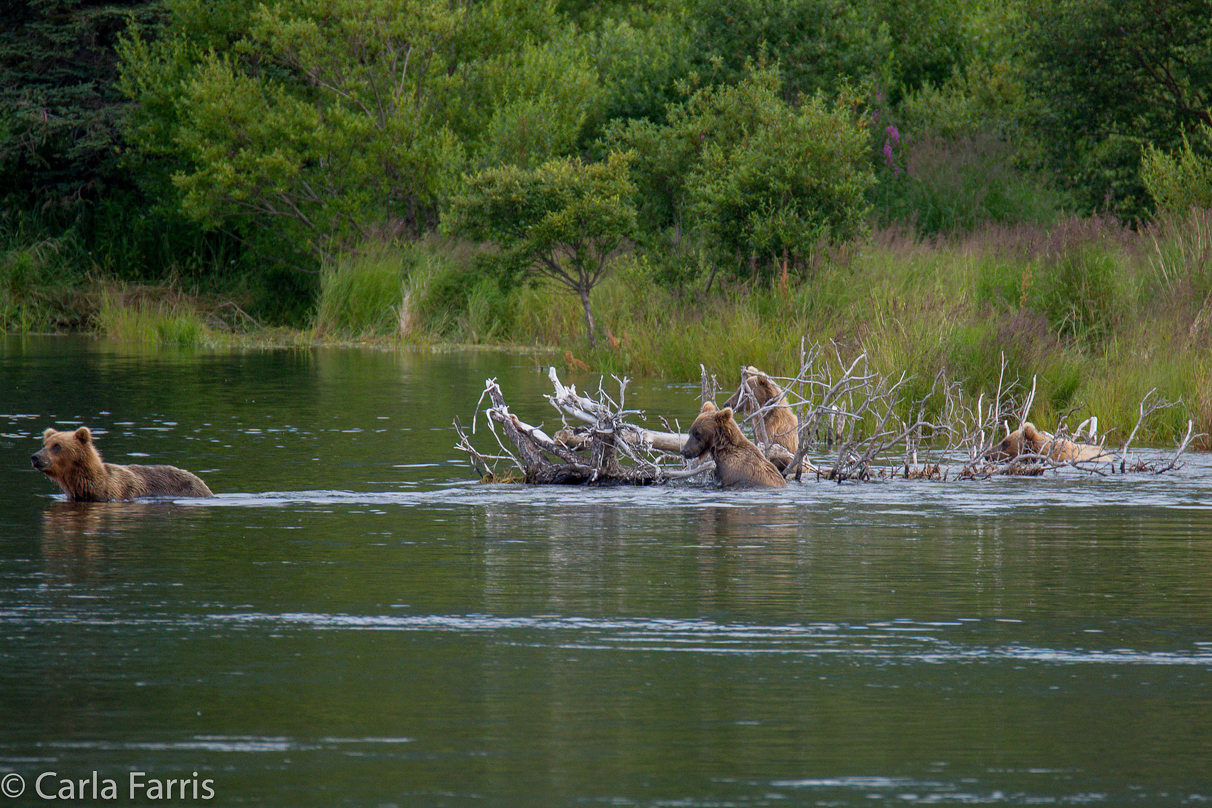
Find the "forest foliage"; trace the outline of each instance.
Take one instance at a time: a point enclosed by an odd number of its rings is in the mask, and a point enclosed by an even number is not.
[[[652,284],[703,295],[722,282],[800,284],[876,226],[952,238],[987,226],[1049,225],[1065,216],[1102,216],[1143,227],[1156,215],[1212,205],[1212,0],[1015,0],[958,4],[935,0],[618,0],[608,3],[556,0],[10,0],[0,38],[0,277],[7,327],[31,325],[43,304],[87,276],[128,282],[171,281],[197,291],[232,295],[260,322],[304,322],[314,312],[325,269],[388,243],[421,243],[440,231],[487,243],[460,275],[469,290],[488,279],[505,289],[533,277],[536,266],[588,279],[571,284],[592,323],[588,296],[622,246],[636,253]],[[597,268],[573,247],[571,264],[555,255],[570,234],[522,235],[510,227],[589,227],[575,207],[604,217]],[[519,214],[509,223],[491,197],[514,192],[545,200],[548,225]]]

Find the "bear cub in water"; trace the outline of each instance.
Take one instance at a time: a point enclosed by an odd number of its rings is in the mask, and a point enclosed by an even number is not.
[[[1102,463],[1114,462],[1114,457],[1106,453],[1098,446],[1078,443],[1037,429],[1032,422],[1025,422],[1020,428],[1012,432],[1007,428],[1007,436],[985,453],[985,459],[1000,461],[1012,460],[1023,454],[1035,454],[1045,456],[1056,462],[1065,463],[1097,462]]]
[[[99,502],[159,496],[194,497],[212,497],[213,493],[200,478],[190,472],[169,465],[120,465],[104,463],[88,428],[83,426],[73,432],[61,432],[48,428],[43,435],[43,448],[31,456],[32,466],[59,484],[69,500]]]
[[[710,453],[716,464],[715,475],[717,482],[724,486],[752,486],[785,487],[786,483],[781,473],[741,431],[735,421],[731,407],[719,410],[708,400],[692,424],[682,450],[682,455],[689,459],[700,458]]]

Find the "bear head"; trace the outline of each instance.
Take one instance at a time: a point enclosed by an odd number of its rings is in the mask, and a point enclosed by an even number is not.
[[[682,456],[688,459],[700,458],[721,446],[735,444],[738,436],[742,437],[734,419],[732,408],[727,407],[719,411],[711,401],[704,404],[700,413],[692,424],[682,450]]]
[[[764,373],[755,367],[749,366],[745,371],[743,384],[725,403],[725,407],[734,408],[739,407],[748,413],[755,412],[773,401],[779,400],[783,393],[780,387],[776,384]]]
[[[93,472],[101,466],[101,458],[93,442],[90,430],[83,426],[72,432],[60,432],[48,427],[43,434],[43,448],[30,457],[33,467],[55,480],[62,481],[82,472],[86,473]]]
[[[1041,452],[1050,438],[1037,430],[1031,422],[1025,422],[1020,428],[1011,432],[1007,425],[1007,435],[1002,441],[995,445],[984,455],[985,459],[1002,460],[1009,460],[1017,457],[1021,454],[1037,454]]]

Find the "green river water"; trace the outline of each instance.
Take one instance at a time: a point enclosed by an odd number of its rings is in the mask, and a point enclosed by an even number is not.
[[[358,349],[191,352],[140,349],[75,338],[0,338],[0,805],[547,806],[1198,805],[1212,803],[1212,458],[1196,453],[1174,474],[1100,477],[1073,473],[976,482],[793,483],[786,491],[725,492],[698,482],[650,489],[576,489],[483,485],[454,446],[453,418],[469,423],[486,378],[496,377],[520,418],[556,423],[540,358],[485,352],[413,353]],[[84,424],[111,463],[173,463],[203,476],[216,499],[73,505],[28,462],[45,428]],[[697,386],[641,380],[630,386],[627,405],[687,422],[697,410]]]

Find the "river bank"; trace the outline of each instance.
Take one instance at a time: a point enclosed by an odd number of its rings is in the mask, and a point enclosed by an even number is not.
[[[51,292],[31,287],[19,299],[11,282],[4,287],[3,320],[8,331],[80,330],[123,341],[176,346],[252,347],[363,344],[419,351],[474,346],[533,352],[569,371],[698,380],[701,366],[727,380],[750,363],[778,376],[796,370],[805,343],[835,344],[839,359],[865,353],[879,373],[906,373],[924,390],[941,371],[974,394],[997,386],[1005,359],[1007,378],[1038,386],[1032,418],[1046,425],[1098,415],[1105,429],[1130,429],[1148,391],[1181,404],[1154,418],[1144,439],[1166,444],[1193,419],[1199,432],[1212,432],[1212,214],[1204,213],[1134,231],[1100,219],[1070,219],[1048,229],[990,227],[959,239],[924,241],[895,230],[876,231],[862,245],[821,255],[807,275],[764,283],[717,278],[711,293],[703,292],[709,268],[690,259],[679,277],[671,277],[669,258],[636,251],[617,258],[615,271],[592,292],[599,331],[595,347],[586,342],[580,301],[551,285],[505,285],[476,268],[474,248],[438,241],[384,246],[333,262],[323,273],[311,315],[293,327],[271,326],[249,313],[234,296],[188,293],[178,284],[135,286],[89,279]]]

